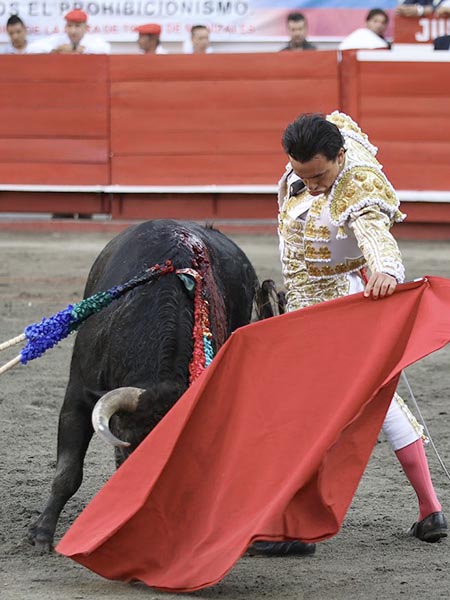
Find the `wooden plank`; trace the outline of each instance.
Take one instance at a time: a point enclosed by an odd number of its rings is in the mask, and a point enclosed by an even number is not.
[[[74,109],[43,108],[38,110],[18,108],[5,109],[0,111],[0,137],[35,137],[39,136],[46,137],[77,137],[92,138],[107,137],[109,130],[109,124],[108,113],[103,110],[80,108]]]
[[[115,156],[132,155],[147,155],[152,156],[165,154],[170,155],[183,153],[188,156],[199,154],[224,155],[241,155],[248,152],[250,161],[262,154],[266,154],[268,150],[274,150],[280,147],[283,129],[281,125],[276,131],[264,130],[250,132],[228,129],[219,131],[211,130],[183,131],[155,131],[148,135],[132,135],[127,131],[116,132],[113,138],[113,151]],[[149,135],[151,140],[149,144]]]
[[[0,212],[22,212],[79,213],[85,213],[89,214],[96,213],[109,212],[109,203],[105,198],[105,194],[88,192],[80,193],[54,192],[50,193],[36,192],[8,191],[0,191]]]
[[[194,109],[181,109],[174,111],[170,109],[135,110],[131,109],[113,109],[111,117],[111,124],[113,144],[116,136],[146,137],[149,145],[155,132],[176,131],[196,131],[204,129],[211,131],[220,131],[224,129],[224,122],[229,129],[252,132],[261,129],[282,129],[302,112],[307,112],[313,110],[309,105],[303,104],[288,106],[283,105],[248,108],[221,107],[220,111],[214,108]],[[320,109],[326,112],[332,111],[336,106],[332,97],[324,99],[327,108]]]
[[[417,190],[431,190],[435,191],[444,190],[448,190],[448,169],[441,164],[433,164],[429,162],[422,164],[422,168],[415,162],[407,162],[399,161],[392,164],[384,164],[386,174],[396,189]]]
[[[60,163],[33,163],[29,162],[11,163],[0,162],[0,181],[4,184],[67,185],[105,185],[109,184],[109,166],[106,164],[80,164],[68,163],[62,167]]]
[[[361,74],[360,83],[360,90],[363,95],[372,96],[384,96],[391,97],[409,95],[411,103],[411,96],[427,96],[431,97],[438,96],[450,97],[450,62],[437,63],[429,62],[394,63],[386,62],[379,63],[373,62],[360,62],[360,69]]]
[[[450,203],[418,202],[406,202],[402,204],[402,210],[406,212],[407,216],[407,222],[411,223],[412,222],[445,223],[450,224]]]
[[[379,146],[379,153],[378,158],[384,164],[395,165],[398,163],[415,163],[421,172],[426,164],[430,163],[447,167],[450,163],[450,141],[431,142],[426,140],[419,143],[412,143],[408,141],[380,141],[376,138],[372,138],[373,143]]]
[[[107,163],[109,159],[109,151],[106,139],[54,139],[48,138],[44,139],[0,138],[0,162],[24,162],[37,163],[41,162],[64,163],[72,162],[80,164],[95,163]]]
[[[450,224],[420,223],[411,223],[403,222],[405,223],[398,224],[394,226],[394,234],[396,239],[413,240],[429,240],[436,241],[441,240],[450,241]]]
[[[255,219],[255,217],[259,219],[277,219],[278,206],[275,194],[262,196],[257,194],[221,194],[217,196],[216,205],[216,218],[221,219]]]
[[[109,57],[105,55],[72,55],[41,54],[37,55],[2,55],[2,67],[0,71],[0,82],[29,82],[33,81],[64,82],[99,82],[108,80],[109,70],[108,66]]]
[[[266,78],[268,74],[276,74],[281,79],[295,78],[299,80],[306,78],[318,79],[329,78],[337,79],[338,64],[336,51],[322,51],[320,52],[292,53],[287,52],[279,53],[257,53],[194,55],[170,55],[148,56],[114,55],[110,56],[110,73],[111,81],[165,81],[173,80],[177,81],[222,80],[258,80]]]
[[[309,106],[318,106],[318,98],[327,97],[328,103],[333,99],[338,103],[338,92],[337,83],[324,79],[303,79],[300,85],[298,80],[290,79],[272,79],[267,76],[264,80],[241,81],[237,87],[233,82],[225,81],[210,81],[200,82],[193,86],[191,82],[178,81],[168,81],[154,82],[150,85],[146,82],[123,82],[112,84],[111,89],[111,107],[112,111],[119,109],[145,110],[164,109],[178,110],[190,108],[198,110],[233,106],[235,108],[252,108],[259,103],[266,105],[273,106],[280,104],[293,107],[302,104]]]
[[[124,194],[119,197],[116,195],[113,196],[111,206],[111,214],[113,219],[153,219],[157,218],[198,219],[211,219],[215,217],[215,203],[213,194],[181,194],[177,195],[169,194],[153,194],[144,196],[141,194]]]
[[[199,155],[195,156],[185,155],[132,157],[119,157],[113,156],[111,165],[112,179],[112,184],[133,185],[167,185],[254,184],[275,184],[283,172],[286,161],[285,157],[281,151],[259,156],[257,160],[249,160],[248,154],[238,155]]]
[[[54,108],[70,109],[83,107],[87,109],[107,110],[109,102],[107,86],[103,83],[85,82],[17,82],[13,83],[0,83],[0,109],[17,108],[29,109]]]
[[[360,115],[360,93],[359,89],[360,81],[360,64],[356,57],[356,51],[350,50],[342,53],[342,59],[339,72],[339,108],[358,122]]]
[[[427,118],[419,119],[404,118],[400,116],[391,117],[387,115],[383,117],[365,117],[360,120],[360,125],[373,141],[378,140],[380,145],[386,141],[400,141],[421,142],[426,141],[445,142],[450,139],[450,121],[446,118],[429,115]]]
[[[430,114],[434,117],[450,117],[450,102],[448,96],[441,95],[433,97],[425,95],[414,95],[414,101],[411,103],[411,97],[406,95],[398,96],[383,96],[382,93],[379,95],[360,95],[360,109],[362,117],[375,116],[379,117],[386,116],[392,117],[397,116],[405,118],[417,117],[428,118]]]

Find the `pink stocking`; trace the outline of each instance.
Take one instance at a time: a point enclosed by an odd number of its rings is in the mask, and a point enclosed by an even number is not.
[[[400,449],[395,452],[400,463],[406,475],[414,489],[418,497],[420,514],[419,522],[433,512],[441,511],[441,505],[437,497],[432,483],[427,460],[422,440],[418,439],[417,441],[406,446]]]

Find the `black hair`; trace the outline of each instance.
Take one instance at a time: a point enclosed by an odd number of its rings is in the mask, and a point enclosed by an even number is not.
[[[384,17],[387,24],[389,21],[389,17],[387,13],[383,10],[379,8],[372,8],[368,13],[366,17],[366,22],[370,20],[374,17],[380,15]]]
[[[21,18],[17,15],[11,15],[8,19],[6,25],[6,27],[14,25],[19,24],[25,28],[25,25]]]
[[[287,18],[287,22],[291,21],[295,22],[306,21],[306,17],[302,13],[298,12],[292,12],[288,14]]]
[[[303,163],[309,161],[318,154],[322,154],[329,160],[335,160],[341,148],[344,148],[344,139],[338,127],[333,123],[327,120],[323,114],[303,114],[288,125],[283,134],[282,139],[282,145],[286,153],[298,161]]]
[[[196,25],[192,26],[190,31],[192,35],[195,31],[197,31],[203,29],[209,30],[207,29],[209,28],[205,25],[198,24],[200,25]]]

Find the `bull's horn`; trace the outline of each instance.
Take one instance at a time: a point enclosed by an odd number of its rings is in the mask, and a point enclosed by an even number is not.
[[[121,440],[112,434],[109,428],[109,421],[112,416],[120,410],[131,412],[135,411],[139,403],[139,399],[144,389],[133,387],[122,387],[110,391],[101,397],[97,402],[92,413],[92,424],[95,431],[107,442],[115,446],[128,447],[130,444]]]

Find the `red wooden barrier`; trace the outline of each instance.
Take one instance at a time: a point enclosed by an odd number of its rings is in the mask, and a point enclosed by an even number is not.
[[[341,64],[336,52],[288,53],[192,56],[64,56],[0,56],[0,211],[81,212],[105,212],[120,218],[147,218],[167,216],[216,219],[239,218],[275,218],[277,208],[273,194],[214,191],[179,194],[162,190],[149,194],[138,194],[136,190],[118,190],[113,186],[196,186],[275,185],[286,160],[279,141],[285,125],[302,112],[328,112],[338,108],[354,117],[380,149],[379,156],[388,176],[399,190],[450,190],[447,167],[450,162],[450,64],[444,53],[432,53],[421,60],[401,60],[389,52],[344,52]],[[420,225],[421,216],[435,228],[450,223],[447,205],[417,203],[410,213],[410,226]],[[6,191],[6,184],[54,185],[64,186],[56,191]],[[81,186],[69,192],[68,185]]]
[[[102,185],[109,183],[109,137],[108,58],[104,56],[85,56],[32,55],[26,56],[1,56],[0,83],[0,182],[8,184],[23,184]]]
[[[387,53],[374,53],[365,54],[366,58],[360,58],[364,53],[346,53],[344,67],[353,77],[352,92],[343,104],[343,110],[349,113],[369,136],[372,142],[379,147],[379,158],[394,186],[401,190],[448,190],[450,186],[448,171],[450,160],[450,62],[412,61],[405,62],[393,60]]]
[[[275,182],[282,171],[285,161],[280,143],[281,134],[286,124],[303,111],[332,111],[338,104],[338,66],[335,52],[294,53],[187,56],[111,56],[111,124],[112,184],[154,185],[263,184]]]
[[[450,18],[422,17],[407,17],[395,16],[394,27],[394,41],[397,45],[398,43],[419,44],[431,44],[436,37],[450,34]]]

